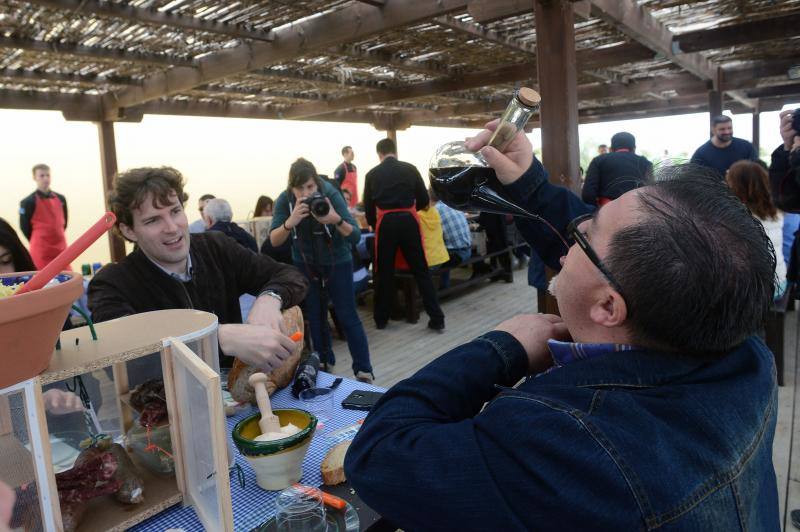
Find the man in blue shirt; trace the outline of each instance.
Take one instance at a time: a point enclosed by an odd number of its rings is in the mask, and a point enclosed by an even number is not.
[[[716,171],[723,180],[729,167],[734,163],[740,160],[758,160],[758,155],[750,142],[733,136],[731,118],[724,115],[717,115],[712,120],[711,139],[699,147],[692,156],[691,162],[707,167]]]
[[[780,530],[778,495],[771,453],[778,405],[774,358],[757,336],[772,300],[775,258],[763,229],[725,184],[688,166],[675,168],[676,178],[633,190],[595,211],[566,188],[550,184],[525,135],[520,133],[503,154],[486,145],[496,124],[467,142],[467,149],[480,150],[510,197],[551,224],[519,218],[516,225],[548,266],[561,270],[552,287],[562,315],[518,315],[471,342],[450,351],[388,391],[374,407],[350,447],[345,460],[346,475],[365,503],[403,530]]]

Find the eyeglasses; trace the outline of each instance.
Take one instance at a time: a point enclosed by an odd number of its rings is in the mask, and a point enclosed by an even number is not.
[[[581,248],[585,253],[589,259],[600,271],[616,291],[622,295],[622,292],[619,285],[605,266],[589,243],[584,233],[580,231],[579,227],[585,222],[593,218],[593,213],[588,213],[577,217],[570,222],[567,227],[567,233],[568,237],[573,239]]]

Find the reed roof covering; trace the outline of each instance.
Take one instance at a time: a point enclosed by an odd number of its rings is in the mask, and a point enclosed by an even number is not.
[[[67,118],[86,120],[137,120],[145,113],[325,120],[374,123],[379,128],[404,128],[411,124],[476,126],[502,110],[515,86],[536,83],[536,24],[531,0],[7,0],[0,5],[0,108],[61,109]],[[772,109],[800,96],[800,80],[789,78],[790,67],[800,64],[800,0],[581,0],[573,4],[581,122],[700,111],[708,107],[707,91],[716,86],[725,92],[725,107],[737,112]]]

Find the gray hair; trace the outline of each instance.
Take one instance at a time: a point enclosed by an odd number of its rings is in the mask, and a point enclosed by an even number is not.
[[[233,216],[230,204],[224,199],[216,198],[208,201],[204,208],[204,213],[213,223],[220,222],[230,222]]]

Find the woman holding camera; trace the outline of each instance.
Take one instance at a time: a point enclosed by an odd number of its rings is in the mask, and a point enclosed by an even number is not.
[[[291,164],[287,189],[276,199],[270,233],[270,243],[277,248],[291,237],[293,262],[311,282],[304,304],[311,331],[313,349],[319,351],[321,362],[333,365],[335,361],[327,319],[327,304],[331,301],[344,331],[353,361],[353,371],[358,380],[371,384],[373,377],[366,334],[357,312],[353,287],[351,245],[359,242],[360,230],[349,212],[340,192],[319,177],[312,163],[301,158]]]

